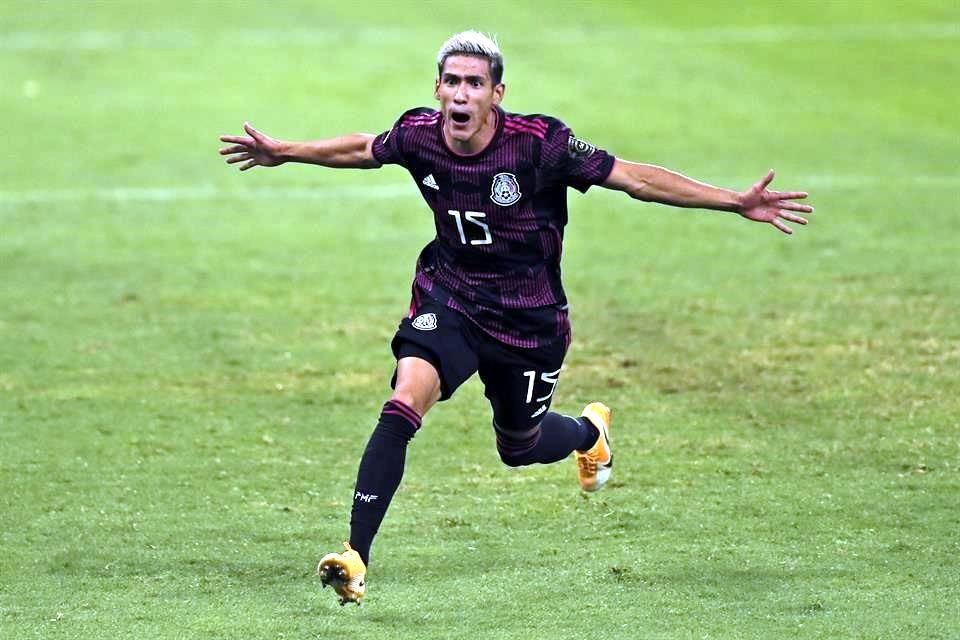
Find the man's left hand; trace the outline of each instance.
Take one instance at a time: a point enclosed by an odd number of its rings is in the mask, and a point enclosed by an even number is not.
[[[748,190],[740,194],[738,213],[745,218],[758,222],[769,223],[785,234],[792,234],[792,230],[784,221],[805,225],[809,222],[805,217],[792,212],[811,213],[815,210],[812,206],[793,201],[807,198],[808,192],[782,192],[767,190],[768,186],[773,180],[775,174],[772,168],[765,177],[755,184]]]

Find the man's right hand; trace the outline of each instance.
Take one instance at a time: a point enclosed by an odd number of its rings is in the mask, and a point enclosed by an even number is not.
[[[244,171],[255,166],[271,167],[280,165],[287,161],[282,157],[284,143],[266,135],[245,122],[243,127],[248,136],[220,136],[220,141],[233,144],[233,146],[222,148],[218,152],[224,156],[228,156],[226,160],[228,164],[243,162],[239,169]]]

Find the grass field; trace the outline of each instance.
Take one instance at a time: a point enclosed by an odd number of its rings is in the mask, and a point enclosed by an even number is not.
[[[34,2],[7,0],[0,10],[0,338],[0,638],[194,638],[513,639],[960,638],[960,240],[956,221],[960,204],[960,9],[955,2],[438,4]],[[508,110],[557,114],[582,136],[625,158],[662,164],[713,183],[742,189],[775,166],[775,187],[809,190],[818,213],[792,237],[724,215],[648,206],[609,192],[572,193],[564,268],[576,334],[554,407],[571,413],[595,398],[612,404],[618,465],[611,486],[589,497],[576,489],[572,461],[508,473],[496,457],[483,390],[473,381],[430,415],[408,454],[407,474],[376,545],[365,606],[341,609],[312,576],[316,560],[345,538],[356,463],[389,389],[389,338],[406,308],[414,258],[433,233],[431,218],[402,169],[339,172],[298,165],[239,174],[217,157],[218,137],[248,120],[277,137],[304,138],[386,129],[405,108],[431,103],[434,54],[446,35],[469,26],[498,33],[505,52]]]

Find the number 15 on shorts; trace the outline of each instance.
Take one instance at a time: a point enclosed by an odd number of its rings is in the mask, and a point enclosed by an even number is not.
[[[533,370],[523,372],[523,374],[528,380],[527,384],[526,403],[538,403],[543,402],[551,398],[555,391],[558,380],[560,369],[553,372],[547,372],[539,373]],[[545,395],[534,398],[535,394],[546,392]]]

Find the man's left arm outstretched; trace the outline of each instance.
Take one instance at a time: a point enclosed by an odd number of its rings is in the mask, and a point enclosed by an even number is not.
[[[767,189],[774,177],[773,170],[747,190],[742,192],[716,187],[692,179],[670,170],[654,165],[630,162],[618,158],[606,180],[602,183],[603,187],[624,192],[636,199],[687,208],[697,208],[735,212],[749,220],[770,224],[785,234],[791,234],[792,230],[785,222],[807,225],[807,219],[802,215],[814,212],[813,207],[796,201],[807,197],[807,192],[794,191],[786,192],[774,191]]]

